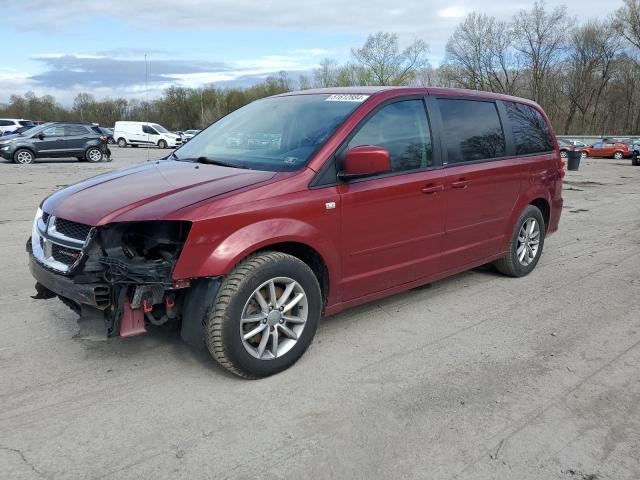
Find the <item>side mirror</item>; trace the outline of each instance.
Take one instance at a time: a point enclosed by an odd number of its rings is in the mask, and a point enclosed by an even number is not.
[[[344,180],[369,176],[385,173],[391,171],[390,157],[388,152],[385,148],[376,146],[358,146],[346,152],[343,164],[343,170],[339,173],[339,177]]]
[[[43,133],[39,133],[41,134],[38,134],[37,138],[40,140],[42,140],[46,137],[45,136]]]

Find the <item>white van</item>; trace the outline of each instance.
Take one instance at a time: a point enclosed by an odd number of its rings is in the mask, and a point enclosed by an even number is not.
[[[177,147],[182,144],[182,138],[179,136],[170,132],[162,126],[154,123],[130,121],[117,121],[114,128],[113,137],[119,147],[146,145],[148,146],[153,145],[162,148]]]

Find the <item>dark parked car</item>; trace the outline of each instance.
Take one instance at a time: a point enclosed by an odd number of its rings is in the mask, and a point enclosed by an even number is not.
[[[519,278],[532,272],[542,255],[545,237],[557,230],[562,209],[563,165],[556,140],[543,109],[527,99],[455,89],[358,87],[294,92],[256,101],[217,121],[163,160],[92,178],[52,194],[37,210],[27,249],[39,299],[57,297],[77,312],[104,319],[106,335],[126,337],[144,333],[147,327],[172,322],[180,326],[183,340],[207,349],[224,368],[249,379],[281,372],[296,362],[310,345],[321,317],[422,285],[491,262],[504,274]],[[545,269],[540,275],[553,274],[553,269]]]
[[[0,138],[0,156],[20,164],[31,164],[38,158],[74,157],[82,161],[99,162],[108,154],[107,143],[107,138],[96,126],[86,123],[53,122],[31,128],[22,134],[8,136]]]
[[[113,144],[115,143],[113,135],[113,129],[102,127],[97,127],[100,132],[105,136],[106,136],[108,145],[109,144]]]

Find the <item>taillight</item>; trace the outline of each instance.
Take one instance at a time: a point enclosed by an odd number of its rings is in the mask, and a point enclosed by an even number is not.
[[[563,180],[565,176],[565,163],[563,159],[561,158],[560,157],[559,166],[559,175],[561,180]]]

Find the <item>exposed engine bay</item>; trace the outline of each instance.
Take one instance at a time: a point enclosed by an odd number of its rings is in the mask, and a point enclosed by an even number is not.
[[[145,332],[148,325],[162,325],[170,321],[182,321],[186,307],[196,325],[183,325],[183,338],[190,343],[201,345],[202,317],[207,310],[200,297],[199,302],[188,302],[187,293],[193,290],[213,290],[213,299],[218,283],[216,279],[189,280],[173,281],[172,274],[192,224],[184,221],[153,221],[113,223],[98,228],[55,217],[39,210],[35,218],[32,236],[27,244],[32,272],[37,281],[35,298],[59,298],[79,315],[97,314],[103,315],[107,336],[132,336]]]

